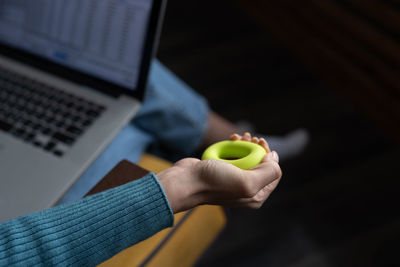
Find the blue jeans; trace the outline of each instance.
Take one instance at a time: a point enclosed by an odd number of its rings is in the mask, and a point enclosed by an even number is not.
[[[145,150],[173,161],[191,154],[198,148],[207,129],[207,125],[209,108],[206,100],[195,92],[186,84],[177,77],[158,61],[154,60],[150,71],[147,89],[144,101],[138,114],[118,135],[108,147],[71,188],[57,204],[67,203],[81,198],[109,172],[119,161],[126,159],[132,162],[137,162]]]

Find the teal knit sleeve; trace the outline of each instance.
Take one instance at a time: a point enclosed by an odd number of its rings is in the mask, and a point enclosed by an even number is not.
[[[28,266],[37,265],[50,266],[54,265],[61,266],[73,265],[84,266],[95,266],[108,259],[128,247],[147,238],[165,228],[173,225],[173,214],[162,188],[154,174],[150,173],[142,178],[124,185],[86,198],[76,202],[25,216],[0,224],[0,266]]]

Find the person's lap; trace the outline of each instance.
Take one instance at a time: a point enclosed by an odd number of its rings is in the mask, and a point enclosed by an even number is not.
[[[59,202],[59,204],[67,203],[81,198],[109,172],[119,161],[125,159],[136,163],[147,149],[151,148],[151,152],[173,160],[189,155],[199,146],[207,127],[208,106],[206,100],[195,92],[159,62],[154,60],[150,73],[148,86],[144,102],[139,112],[132,122],[122,130],[107,148],[70,189]]]

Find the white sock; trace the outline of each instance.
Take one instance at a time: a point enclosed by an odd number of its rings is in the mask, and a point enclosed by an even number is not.
[[[275,150],[278,154],[281,160],[289,159],[298,155],[302,153],[309,142],[310,136],[307,130],[301,128],[288,133],[283,136],[268,136],[264,134],[260,134],[258,133],[254,134],[255,128],[252,124],[246,121],[239,121],[236,125],[239,130],[239,134],[244,134],[244,132],[248,132],[252,134],[257,137],[264,137],[268,143],[271,150]]]
[[[298,129],[288,133],[284,136],[275,136],[255,135],[259,137],[264,137],[268,143],[271,150],[275,150],[278,154],[281,160],[290,159],[288,158],[294,157],[302,153],[309,142],[310,136],[308,132],[304,129]]]

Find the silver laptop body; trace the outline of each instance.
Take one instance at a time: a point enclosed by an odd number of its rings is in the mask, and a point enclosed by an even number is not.
[[[53,206],[65,193],[100,154],[117,134],[135,115],[139,108],[143,96],[149,68],[157,43],[165,3],[161,0],[127,0],[123,1],[103,0],[46,0],[41,2],[26,0],[0,0],[0,222]]]

